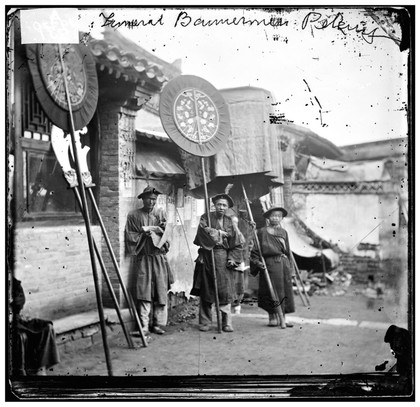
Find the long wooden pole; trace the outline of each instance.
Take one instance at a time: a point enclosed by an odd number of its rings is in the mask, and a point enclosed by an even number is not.
[[[135,321],[138,328],[144,346],[147,347],[147,343],[134,301],[131,295],[127,290],[124,282],[121,276],[117,260],[114,253],[111,243],[101,216],[94,196],[92,190],[88,188],[89,196],[101,227],[102,232],[114,266],[119,282],[126,300],[129,306],[129,309],[132,317]]]
[[[259,253],[260,258],[264,266],[264,276],[266,280],[270,295],[272,299],[273,303],[274,312],[279,319],[280,325],[282,329],[286,328],[285,318],[277,295],[274,290],[268,271],[265,260],[263,256],[256,229],[254,227],[254,233],[256,245]],[[249,216],[251,222],[254,222],[252,212],[249,203],[244,185],[241,182],[244,197]]]
[[[217,274],[216,271],[214,253],[211,248],[211,264],[214,283],[215,293],[215,303],[217,320],[218,332],[221,333],[222,331],[220,313],[220,308],[218,294]],[[207,182],[205,170],[204,159],[205,158],[201,157],[201,162],[203,177],[203,181],[205,196],[205,208],[206,210],[208,227],[211,227],[210,219],[209,196],[208,198]]]
[[[83,208],[85,215],[84,217],[90,256],[95,289],[102,336],[104,350],[108,373],[109,376],[113,376],[113,372],[108,343],[107,338],[103,306],[98,274],[96,267],[90,220],[84,185],[82,177],[74,133],[75,133],[75,129],[67,80],[67,72],[63,58],[61,44],[58,44],[59,55],[62,68],[62,77],[63,77],[69,112],[70,130],[71,141],[74,155],[74,159],[76,167],[76,172],[78,183],[80,189]]]
[[[293,254],[294,253],[290,252],[293,265],[295,269],[296,274],[302,286],[303,293],[306,299],[308,307],[310,304],[309,298],[306,292],[304,284],[300,274],[300,272]]]
[[[103,275],[112,299],[114,304],[115,309],[125,336],[128,344],[129,348],[135,348],[131,337],[128,332],[123,319],[113,287],[108,274],[102,257],[95,240],[93,238],[93,241],[95,252],[102,270]],[[84,216],[81,199],[77,188],[73,188],[75,195]],[[91,191],[90,189],[87,190]]]
[[[308,306],[307,305],[304,299],[300,289],[298,281],[296,275],[294,275],[293,278],[294,281],[300,298],[304,306]],[[303,289],[304,291],[304,288]]]
[[[222,331],[220,313],[220,308],[218,294],[217,273],[216,273],[214,253],[213,250],[210,250],[211,258],[211,264],[213,276],[215,292],[215,303],[217,320],[218,332],[221,333]],[[203,182],[205,197],[205,206],[207,217],[208,227],[211,227],[210,218],[210,209],[208,192],[207,187],[207,182],[205,168],[205,164],[204,157],[201,157],[201,165],[203,178]],[[193,97],[194,105],[196,116],[196,120],[198,140],[199,144],[202,143],[198,109],[196,101],[196,93],[193,89]]]

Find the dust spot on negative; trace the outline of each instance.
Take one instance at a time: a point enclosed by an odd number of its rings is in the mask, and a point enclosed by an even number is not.
[[[218,339],[214,336],[213,339],[214,340]]]

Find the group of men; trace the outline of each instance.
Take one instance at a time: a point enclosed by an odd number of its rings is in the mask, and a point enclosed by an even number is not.
[[[199,247],[194,274],[191,295],[200,297],[199,316],[199,329],[204,332],[209,331],[212,323],[212,305],[218,300],[221,314],[223,332],[233,332],[231,307],[238,304],[238,288],[242,286],[238,280],[244,253],[250,250],[238,227],[238,218],[232,215],[233,199],[227,194],[223,193],[212,197],[215,211],[201,215],[194,243]],[[152,332],[163,335],[167,319],[167,292],[174,280],[172,272],[166,257],[169,247],[168,241],[161,246],[155,244],[164,233],[167,220],[155,210],[157,197],[161,193],[149,185],[138,197],[143,200],[143,206],[128,213],[125,235],[127,252],[132,258],[132,270],[137,277],[135,289],[141,323],[145,334]],[[217,293],[215,287],[215,278],[217,283]]]

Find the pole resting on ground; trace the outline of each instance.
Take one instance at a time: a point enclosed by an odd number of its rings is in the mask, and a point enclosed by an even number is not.
[[[222,331],[220,313],[220,308],[218,295],[218,291],[217,276],[215,264],[214,253],[212,249],[210,257],[215,291],[215,306],[216,310],[217,322],[218,332],[221,333]],[[209,198],[208,196],[207,183],[205,171],[204,159],[205,158],[201,157],[201,162],[203,177],[203,181],[205,196],[205,205],[207,217],[208,227],[211,227],[210,218]]]
[[[273,307],[273,312],[276,317],[277,323],[282,329],[286,328],[285,318],[281,306],[281,304],[273,287],[268,271],[265,260],[263,256],[257,233],[254,227],[254,236],[259,255],[262,262],[264,266],[263,274],[265,279],[266,279]],[[251,222],[255,222],[254,221],[252,213],[244,186],[242,182],[242,189],[249,217]]]
[[[98,275],[96,267],[95,256],[93,244],[93,240],[89,215],[85,191],[76,144],[75,137],[75,129],[67,80],[67,70],[63,58],[61,44],[58,44],[60,61],[63,72],[65,90],[69,112],[70,129],[71,143],[73,150],[77,178],[80,190],[82,204],[85,216],[84,217],[90,256],[97,303],[104,349],[108,373],[109,376],[113,376],[112,365],[109,350],[106,331],[105,321],[101,294]]]

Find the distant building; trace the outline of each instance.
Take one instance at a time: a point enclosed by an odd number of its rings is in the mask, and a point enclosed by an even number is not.
[[[393,317],[406,323],[409,293],[408,276],[410,275],[408,259],[408,229],[410,213],[408,179],[408,138],[401,138],[341,147],[342,154],[340,160],[300,153],[296,154],[296,165],[292,187],[293,207],[295,212],[313,231],[340,248],[341,267],[352,274],[355,282],[367,283],[369,277],[386,284],[392,291],[396,309]]]

